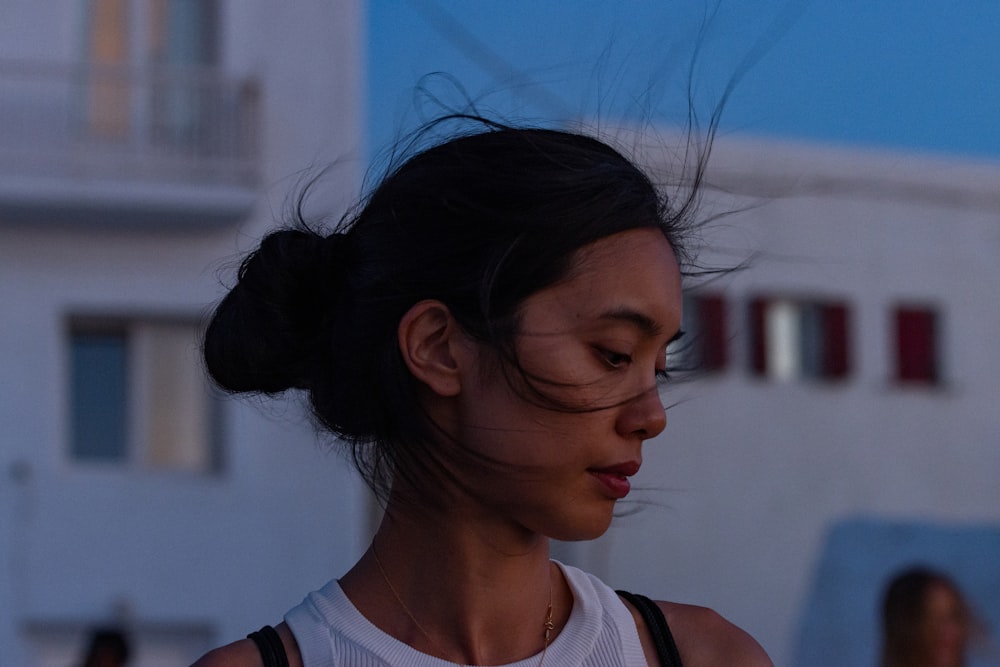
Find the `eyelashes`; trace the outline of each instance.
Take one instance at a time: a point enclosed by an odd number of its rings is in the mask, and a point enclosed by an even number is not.
[[[676,373],[686,370],[683,364],[679,365],[670,364],[671,360],[678,360],[683,361],[689,346],[680,342],[687,333],[683,330],[678,330],[668,343],[665,349],[665,361],[663,370],[658,369],[656,375],[658,384],[664,384],[668,381],[674,378]]]
[[[673,378],[675,373],[683,367],[673,366],[669,363],[672,358],[683,357],[683,349],[677,349],[677,343],[684,335],[685,331],[679,330],[671,339],[663,350],[663,367],[657,367],[654,372],[655,379],[658,385],[663,384]],[[616,371],[623,370],[631,366],[633,362],[633,354],[602,346],[595,346],[596,351],[604,366],[609,369]]]
[[[605,365],[612,369],[620,369],[626,367],[632,363],[632,357],[628,354],[604,348],[598,348],[598,352]]]
[[[623,370],[629,367],[632,363],[633,359],[630,354],[624,353],[602,348],[598,348],[598,352],[601,359],[606,367],[611,370]],[[663,384],[672,378],[674,368],[665,367],[655,369],[654,376],[657,384]]]

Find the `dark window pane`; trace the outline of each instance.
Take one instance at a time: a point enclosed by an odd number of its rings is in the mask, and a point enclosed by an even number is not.
[[[749,343],[750,359],[750,370],[752,374],[759,376],[766,376],[768,364],[767,354],[766,313],[770,301],[761,297],[750,301],[749,308],[750,339]]]
[[[123,460],[126,456],[126,340],[124,334],[74,333],[71,344],[71,369],[72,453],[75,458],[89,460]]]
[[[798,303],[800,334],[800,364],[802,376],[809,378],[823,378],[822,358],[826,341],[823,317],[823,308],[820,304],[809,302]]]
[[[823,378],[843,378],[847,376],[849,369],[848,309],[844,304],[829,304],[822,307],[823,316],[824,342],[821,362]]]
[[[805,377],[830,380],[844,378],[848,372],[848,318],[847,307],[843,304],[836,303],[804,302],[800,305],[802,372]]]

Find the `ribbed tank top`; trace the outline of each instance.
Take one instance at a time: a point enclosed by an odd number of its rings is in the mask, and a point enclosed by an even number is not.
[[[302,603],[289,611],[284,617],[297,641],[305,667],[454,667],[452,663],[419,652],[382,631],[365,618],[352,604],[335,579],[319,590],[309,594]],[[574,597],[573,609],[564,628],[548,647],[544,663],[545,667],[647,667],[633,616],[614,591],[596,577],[574,567],[558,563],[568,582]],[[508,664],[503,667],[536,667],[542,655],[538,654],[524,660]]]

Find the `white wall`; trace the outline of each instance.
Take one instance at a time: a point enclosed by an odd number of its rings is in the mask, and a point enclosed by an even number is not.
[[[311,0],[289,4],[244,0],[222,3],[223,70],[257,78],[262,89],[261,196],[251,217],[239,225],[221,229],[156,230],[9,226],[0,221],[0,366],[6,379],[0,390],[0,565],[0,645],[4,646],[4,664],[30,665],[23,632],[26,625],[82,625],[111,620],[123,607],[136,624],[191,624],[211,630],[211,643],[235,640],[264,623],[274,623],[307,592],[344,570],[361,551],[368,527],[364,495],[344,462],[319,443],[297,404],[232,403],[226,410],[225,464],[222,475],[199,475],[80,465],[68,457],[66,316],[75,313],[201,316],[231,282],[237,253],[247,251],[280,214],[294,173],[307,166],[347,158],[328,187],[330,203],[342,205],[354,195],[360,181],[361,93],[361,14],[358,3]],[[1,55],[29,61],[44,57],[72,60],[78,52],[65,50],[82,30],[74,11],[82,2],[44,3],[19,0],[3,4],[0,33],[20,36],[17,41],[0,36]]]
[[[711,242],[734,253],[716,253],[719,262],[753,256],[751,267],[721,280],[730,304],[730,331],[734,337],[730,368],[723,375],[668,389],[665,397],[683,402],[669,410],[667,431],[648,445],[638,483],[660,488],[644,497],[651,504],[636,516],[620,519],[602,545],[606,577],[616,585],[667,598],[712,606],[759,638],[777,665],[790,664],[795,633],[822,542],[832,522],[856,516],[1000,524],[1000,414],[996,411],[1000,356],[991,334],[1000,329],[1000,226],[999,165],[970,165],[918,156],[888,155],[725,139],[717,144],[710,180],[749,198],[725,198],[721,207],[752,203],[754,207],[714,224]],[[751,378],[747,372],[746,305],[751,295],[775,293],[846,299],[852,310],[853,370],[845,382],[823,385],[804,381],[782,384]],[[930,389],[898,387],[891,381],[891,308],[897,301],[914,299],[938,305],[943,319],[943,386]]]
[[[21,59],[28,58],[60,63],[71,62],[82,52],[85,33],[82,18],[84,3],[77,0],[42,0],[38,2],[27,0],[6,0],[0,7],[0,59]]]

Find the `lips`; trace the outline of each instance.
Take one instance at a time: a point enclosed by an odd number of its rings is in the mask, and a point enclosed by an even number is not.
[[[636,461],[631,461],[607,467],[587,469],[589,473],[598,481],[608,495],[615,499],[624,498],[629,493],[631,486],[628,477],[637,473],[640,467],[640,463]]]

